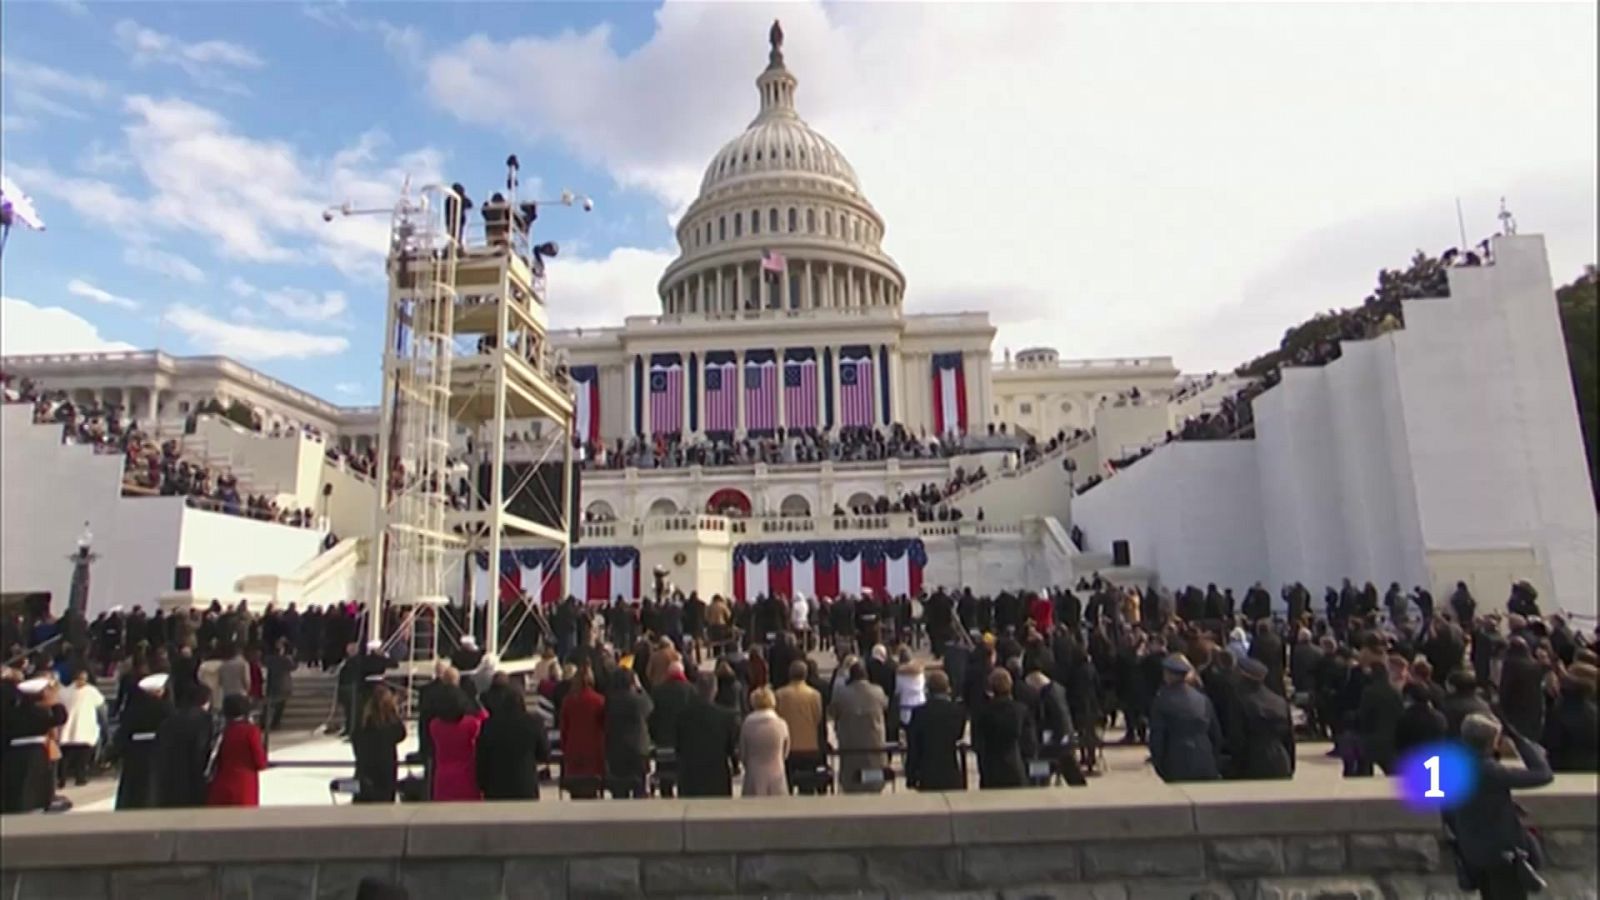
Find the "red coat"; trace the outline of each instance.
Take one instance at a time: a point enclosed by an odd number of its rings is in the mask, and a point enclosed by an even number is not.
[[[428,724],[433,747],[432,800],[437,801],[474,801],[484,799],[476,778],[476,744],[485,713],[478,711],[452,722],[442,718],[435,718]]]
[[[559,721],[563,758],[562,773],[571,776],[603,776],[605,772],[605,698],[591,687],[569,692],[561,707]]]
[[[218,752],[214,776],[208,788],[207,804],[217,806],[259,806],[259,772],[267,768],[267,760],[259,727],[245,720],[233,720],[226,725]]]
[[[1029,615],[1040,634],[1048,638],[1053,628],[1053,605],[1047,597],[1036,597],[1030,601]]]

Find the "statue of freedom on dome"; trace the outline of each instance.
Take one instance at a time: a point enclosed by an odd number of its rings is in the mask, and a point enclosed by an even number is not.
[[[774,52],[780,52],[783,44],[784,36],[780,21],[775,19],[773,24],[769,32],[769,40]]]

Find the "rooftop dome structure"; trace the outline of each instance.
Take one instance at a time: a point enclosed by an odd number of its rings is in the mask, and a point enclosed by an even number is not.
[[[853,167],[835,145],[799,117],[795,104],[797,80],[784,63],[782,26],[775,22],[771,29],[768,65],[756,80],[760,102],[758,113],[743,132],[726,143],[709,162],[698,195],[677,228],[680,256],[665,270],[659,286],[665,314],[717,318],[758,316],[762,313],[881,307],[899,309],[905,280],[897,265],[881,249],[884,221],[865,197]]]

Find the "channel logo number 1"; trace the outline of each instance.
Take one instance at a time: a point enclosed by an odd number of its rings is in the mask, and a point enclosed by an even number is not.
[[[1424,760],[1424,768],[1429,772],[1429,786],[1423,795],[1425,799],[1444,799],[1446,795],[1440,787],[1440,776],[1439,769],[1441,758],[1438,754]]]
[[[1421,811],[1437,811],[1453,809],[1470,800],[1476,789],[1480,761],[1463,745],[1454,741],[1440,741],[1416,748],[1401,759],[1393,782],[1401,800],[1408,806]]]

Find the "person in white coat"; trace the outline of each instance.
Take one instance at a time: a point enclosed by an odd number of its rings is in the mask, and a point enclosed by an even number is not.
[[[810,624],[809,617],[811,609],[810,603],[802,593],[796,592],[793,596],[790,607],[791,627],[799,640],[802,651],[809,652],[811,648],[810,639]]]
[[[67,712],[67,721],[61,731],[62,758],[57,768],[57,787],[64,787],[69,773],[76,785],[81,786],[87,783],[89,771],[102,734],[102,720],[106,714],[107,704],[103,694],[89,681],[87,669],[80,668],[75,675],[71,686],[62,691],[61,702]]]

